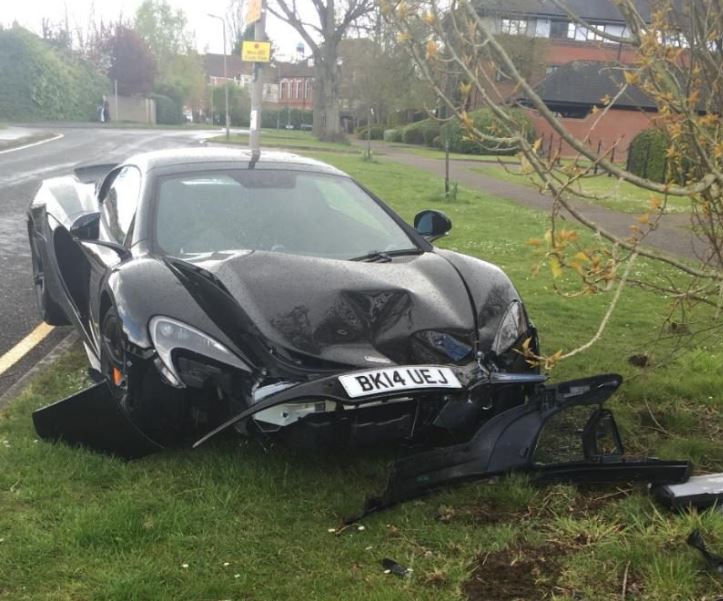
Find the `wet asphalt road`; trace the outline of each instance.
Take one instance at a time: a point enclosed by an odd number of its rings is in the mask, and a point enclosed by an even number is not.
[[[30,253],[27,239],[26,210],[42,179],[71,173],[73,168],[79,164],[102,163],[120,161],[134,153],[150,150],[196,145],[210,133],[197,130],[104,129],[100,127],[63,127],[44,124],[41,129],[63,134],[63,138],[33,147],[0,154],[0,357],[39,324],[32,284]],[[0,394],[19,374],[9,373],[0,378]]]

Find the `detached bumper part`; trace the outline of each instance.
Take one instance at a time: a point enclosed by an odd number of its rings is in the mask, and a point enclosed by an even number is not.
[[[124,459],[136,459],[163,449],[163,447],[149,438],[133,424],[113,397],[107,383],[104,381],[57,402],[38,409],[32,415],[35,428],[41,438],[52,441],[61,441],[72,446],[82,446],[93,450],[115,455]]]
[[[622,382],[621,375],[607,374],[568,382],[543,388],[537,396],[524,405],[514,407],[495,416],[481,426],[471,440],[465,443],[418,453],[397,461],[393,466],[386,489],[381,496],[368,499],[361,515],[351,521],[409,499],[420,496],[439,486],[486,478],[515,471],[526,471],[541,482],[568,481],[583,483],[600,483],[620,481],[641,481],[665,484],[684,482],[690,477],[691,465],[686,461],[661,461],[654,459],[632,459],[623,457],[624,449],[612,414],[601,406],[616,391]],[[576,408],[590,406],[592,413],[579,437],[579,448],[584,456],[582,461],[539,464],[534,459],[543,430],[553,417]]]
[[[653,490],[656,499],[663,504],[673,509],[685,509],[693,507],[700,510],[704,510],[715,505],[723,512],[723,473],[718,473],[691,477],[686,483],[659,486]]]

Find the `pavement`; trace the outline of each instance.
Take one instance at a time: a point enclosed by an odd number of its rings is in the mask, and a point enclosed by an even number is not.
[[[473,171],[474,166],[479,167],[480,162],[475,160],[450,159],[450,179],[457,182],[462,186],[516,202],[527,207],[549,212],[552,206],[551,198],[530,187],[505,181]],[[662,217],[656,230],[646,236],[644,246],[678,257],[696,260],[703,254],[704,246],[691,232],[689,215],[683,214],[667,214]],[[570,203],[574,209],[590,220],[598,224],[601,228],[622,238],[628,238],[631,233],[630,226],[636,223],[635,214],[623,213],[581,201],[571,200]],[[412,153],[405,149],[379,141],[372,141],[372,150],[390,160],[431,173],[438,172],[442,179],[444,172],[444,161],[436,158],[423,157]],[[367,141],[354,140],[355,145],[366,148]]]
[[[11,149],[0,154],[0,279],[0,359],[20,341],[33,332],[40,323],[32,284],[31,267],[26,225],[26,210],[41,180],[45,178],[68,174],[77,164],[120,161],[135,153],[150,150],[195,145],[203,138],[219,134],[219,130],[132,129],[128,128],[112,129],[96,125],[65,127],[60,124],[45,124],[0,128],[0,139],[8,139],[12,136],[23,137],[45,131],[50,131],[64,136],[24,148]],[[22,360],[0,374],[0,395],[36,362],[70,333],[70,328],[56,328]]]
[[[38,132],[38,130],[34,130],[26,128],[10,126],[11,127],[0,128],[0,141],[13,141],[22,138],[30,136]]]

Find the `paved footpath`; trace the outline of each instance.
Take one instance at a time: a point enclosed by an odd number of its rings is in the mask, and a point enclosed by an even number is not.
[[[542,194],[533,188],[497,179],[471,170],[474,166],[480,166],[480,161],[470,160],[450,159],[450,179],[457,182],[462,186],[514,201],[528,207],[549,212],[552,204],[551,198]],[[645,245],[668,254],[695,260],[700,256],[703,244],[691,234],[689,216],[685,214],[669,214],[662,217],[657,229],[649,234],[645,240]],[[607,208],[578,201],[571,201],[574,208],[587,218],[596,223],[603,229],[623,238],[630,236],[630,226],[637,222],[634,214],[618,212]],[[402,148],[378,141],[372,143],[372,150],[393,161],[429,172],[443,174],[444,164],[441,159],[423,157],[412,153]],[[366,147],[366,141],[355,140],[355,145]]]

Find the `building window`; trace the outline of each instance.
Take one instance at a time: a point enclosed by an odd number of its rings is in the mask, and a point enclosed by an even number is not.
[[[625,37],[626,28],[621,25],[605,25],[605,32],[610,35],[617,37]],[[603,40],[607,43],[617,43],[613,41],[608,39],[607,39]]]
[[[534,36],[538,38],[551,38],[551,21],[548,19],[541,19],[539,18],[536,20]]]
[[[563,39],[567,38],[569,22],[562,20],[563,21],[557,20],[551,22],[550,31],[550,38]]]
[[[302,95],[302,82],[298,81],[296,83],[296,97],[297,99],[301,99]]]
[[[576,41],[586,41],[588,38],[588,34],[589,30],[585,27],[572,22],[568,23],[568,31],[567,35],[568,39],[572,39]]]
[[[311,84],[310,80],[307,79],[305,83],[305,98],[308,99],[310,98],[311,88]]]
[[[500,33],[508,35],[526,35],[528,23],[526,19],[515,19],[503,18],[502,20]]]
[[[281,91],[280,95],[281,99],[285,99],[287,96],[287,84],[286,82],[282,82],[281,85]]]

